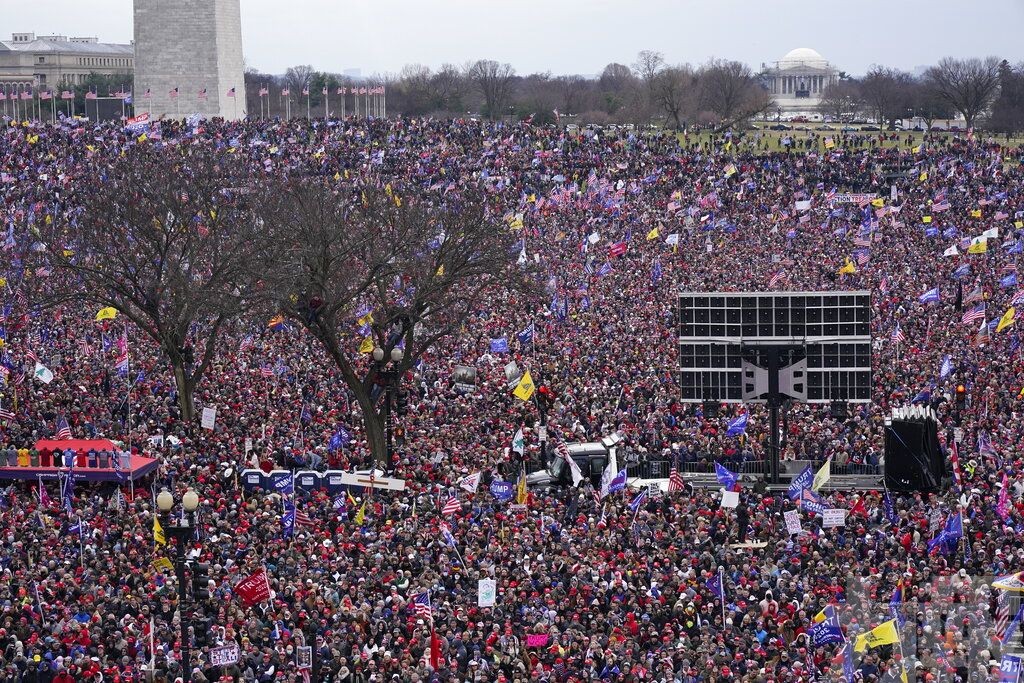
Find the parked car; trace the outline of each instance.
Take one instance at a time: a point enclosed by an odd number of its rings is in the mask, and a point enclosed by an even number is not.
[[[599,488],[604,470],[610,463],[614,471],[618,471],[617,450],[622,437],[617,434],[613,434],[597,442],[591,442],[567,444],[570,457],[575,461],[585,479],[590,481],[592,485]],[[564,459],[556,455],[550,459],[545,468],[528,474],[526,479],[528,488],[549,489],[555,487],[568,487],[573,485],[571,469]]]
[[[815,130],[824,131],[834,131],[835,129],[836,128],[828,124],[823,124],[825,125],[818,126]]]
[[[841,128],[840,132],[848,133],[849,132],[858,132],[859,129],[855,127],[851,126],[845,126]]]
[[[863,131],[870,132],[879,132],[881,129],[877,126],[870,125],[868,126],[864,126],[860,129]]]
[[[792,127],[781,123],[770,125],[769,129],[776,131],[783,131],[792,130]]]

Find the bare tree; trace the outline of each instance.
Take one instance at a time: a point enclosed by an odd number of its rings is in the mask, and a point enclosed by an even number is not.
[[[484,193],[468,186],[443,196],[428,191],[428,196],[406,195],[401,187],[338,190],[326,183],[299,179],[282,181],[268,194],[274,198],[268,209],[266,237],[262,241],[262,257],[252,263],[267,279],[268,289],[280,311],[306,328],[321,344],[360,406],[371,452],[377,462],[385,458],[384,406],[380,405],[382,377],[367,353],[377,347],[387,359],[395,348],[404,350],[398,370],[405,374],[426,351],[446,337],[457,334],[468,314],[486,295],[527,283],[526,272],[517,267],[511,231],[493,221]]]
[[[420,115],[433,109],[432,84],[433,75],[428,67],[417,64],[404,66],[398,76],[398,81],[395,88],[401,99],[400,108],[404,113],[412,115]]]
[[[292,95],[298,95],[302,93],[303,88],[309,87],[315,74],[313,67],[309,65],[300,65],[287,68],[284,76],[283,83],[284,87],[289,88]]]
[[[712,60],[702,68],[698,75],[702,108],[709,110],[718,117],[720,128],[724,129],[764,112],[771,105],[771,100],[748,66],[738,61]]]
[[[557,83],[562,95],[562,113],[568,113],[579,112],[589,86],[589,81],[582,76],[578,75],[571,75],[558,78]]]
[[[989,107],[998,92],[1000,61],[997,57],[961,59],[946,57],[926,72],[926,82],[933,90],[963,116],[967,127],[972,128],[977,117]]]
[[[600,89],[606,92],[621,92],[633,86],[636,82],[636,78],[630,68],[622,64],[616,63],[610,63],[603,70],[599,79],[599,85]]]
[[[661,69],[655,76],[652,86],[652,96],[656,105],[671,121],[676,130],[683,130],[695,114],[695,107],[697,98],[695,74],[690,66],[684,65]]]
[[[1003,133],[1009,136],[1024,130],[1024,63],[1014,68],[1004,60],[999,66],[999,77],[1000,81],[999,94],[993,103],[989,126],[993,132]]]
[[[54,273],[53,281],[66,283],[56,291],[57,298],[113,307],[160,347],[170,364],[176,383],[182,420],[189,422],[194,418],[193,392],[213,361],[219,334],[227,323],[245,311],[253,293],[248,267],[252,234],[257,224],[253,203],[262,196],[238,187],[248,175],[238,166],[210,148],[192,147],[186,158],[176,147],[161,149],[143,145],[130,147],[104,171],[104,177],[90,178],[80,190],[80,212],[74,228],[54,223],[39,236],[47,248],[41,255]]]
[[[906,115],[911,104],[911,90],[913,83],[912,77],[907,73],[896,69],[874,65],[860,82],[860,90],[864,103],[867,108],[882,126],[887,122],[902,118]]]
[[[665,65],[665,60],[663,54],[656,51],[645,50],[638,53],[637,60],[633,66],[633,70],[642,80],[647,86],[649,91],[653,91],[655,78]]]
[[[466,84],[462,74],[457,67],[451,64],[444,64],[431,80],[431,88],[434,99],[434,109],[452,112],[456,111],[460,112],[464,109],[462,98],[466,90]]]
[[[487,116],[492,119],[502,116],[510,98],[516,70],[508,63],[503,64],[493,60],[479,60],[469,65],[466,71],[466,75],[484,98]]]
[[[836,81],[826,86],[819,101],[818,110],[822,115],[836,121],[842,120],[844,116],[852,115],[859,107],[860,93],[857,84],[851,81]]]

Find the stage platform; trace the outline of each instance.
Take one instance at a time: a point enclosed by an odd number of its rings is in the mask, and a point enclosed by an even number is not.
[[[117,470],[110,468],[88,467],[74,467],[73,471],[76,482],[119,482],[136,481],[154,472],[159,464],[156,459],[133,455],[131,459],[132,468]],[[0,481],[25,480],[25,481],[56,480],[59,474],[66,475],[69,468],[61,467],[26,466],[28,467],[0,467]]]

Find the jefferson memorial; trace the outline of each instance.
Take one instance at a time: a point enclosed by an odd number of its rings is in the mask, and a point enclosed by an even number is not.
[[[808,48],[799,48],[792,50],[771,66],[762,65],[763,83],[779,107],[784,111],[811,110],[819,104],[823,91],[832,83],[838,79],[838,70],[815,50]]]

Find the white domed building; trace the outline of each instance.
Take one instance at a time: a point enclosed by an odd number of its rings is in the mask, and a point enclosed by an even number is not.
[[[785,111],[811,111],[819,104],[821,95],[827,87],[838,79],[838,70],[816,51],[810,48],[796,48],[785,55],[772,66],[764,65],[762,76],[766,87],[778,106]]]

